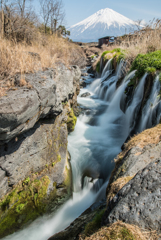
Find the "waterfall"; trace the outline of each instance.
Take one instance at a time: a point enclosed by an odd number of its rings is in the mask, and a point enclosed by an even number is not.
[[[78,117],[76,126],[74,132],[70,133],[68,137],[68,149],[71,155],[71,162],[73,178],[73,197],[65,203],[56,213],[43,216],[35,221],[27,227],[3,239],[6,240],[33,240],[37,239],[42,240],[46,240],[55,233],[65,228],[94,202],[104,197],[108,181],[115,164],[113,160],[121,150],[121,146],[126,140],[129,135],[134,128],[138,119],[138,115],[143,97],[145,82],[147,74],[143,76],[135,90],[130,102],[129,102],[127,106],[125,90],[127,88],[129,81],[135,76],[135,71],[128,74],[123,80],[121,85],[116,89],[116,84],[122,75],[122,69],[125,63],[121,61],[117,68],[116,74],[112,74],[111,59],[106,65],[102,73],[101,78],[94,80],[85,90],[81,89],[80,95],[78,97],[78,101],[82,106],[85,112]],[[159,77],[156,77],[150,96],[143,109],[139,125],[139,131],[158,123],[160,119],[161,103],[157,97],[160,88]],[[88,91],[92,94],[91,98],[80,97],[83,91]]]
[[[106,64],[102,73],[101,78],[97,79],[93,82],[89,88],[90,91],[94,92],[95,95],[99,97],[98,98],[105,100],[107,99],[108,101],[108,95],[107,91],[110,87],[110,96],[112,97],[113,94],[116,89],[116,83],[120,77],[121,76],[122,68],[124,63],[123,60],[121,60],[117,67],[116,72],[113,76],[110,77],[110,76],[112,73],[112,60],[114,59],[110,59]],[[114,85],[114,86],[111,85],[115,84]]]
[[[157,113],[157,109],[159,106],[160,105],[158,96],[160,89],[160,87],[159,76],[155,76],[157,77],[155,78],[151,93],[148,100],[147,101],[143,109],[142,113],[139,127],[138,131],[140,132],[146,129],[146,128],[150,128],[155,123],[155,124],[159,122],[160,119],[157,118],[157,122],[153,119],[155,118],[156,120]],[[160,114],[159,115],[160,117]],[[154,123],[153,122],[154,120]]]
[[[124,142],[129,134],[128,121],[127,115],[122,111],[120,107],[122,100],[122,99],[125,94],[125,90],[131,78],[132,80],[133,76],[134,78],[135,72],[134,70],[133,72],[126,76],[123,81],[121,86],[116,90],[112,99],[106,111],[100,118],[100,124],[105,130],[108,136],[110,136],[111,146],[113,145],[121,147]]]
[[[106,71],[103,70],[101,78],[96,79],[90,86],[89,89],[90,91],[94,91],[97,92],[97,89],[102,82],[112,73],[112,63],[111,65],[112,59],[110,59],[106,64],[105,69],[106,67]]]
[[[131,103],[128,107],[125,113],[126,115],[126,117],[128,121],[129,132],[129,134],[131,130],[132,132],[133,127],[134,127],[138,112],[139,112],[140,107],[143,97],[144,90],[145,80],[147,76],[147,72],[142,78],[139,83],[135,90],[133,98]]]
[[[111,69],[112,69],[112,60],[114,59],[110,59],[109,62],[108,60],[102,72],[101,77],[102,79],[104,77],[105,73]]]

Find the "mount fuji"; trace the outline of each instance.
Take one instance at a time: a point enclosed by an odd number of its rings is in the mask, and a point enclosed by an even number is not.
[[[107,36],[120,36],[133,31],[137,29],[137,23],[132,20],[118,13],[111,9],[107,8],[105,9],[99,10],[99,11],[82,21],[72,26],[68,29],[71,33],[71,34],[70,38],[74,41],[89,42],[94,42],[98,41],[99,38]]]

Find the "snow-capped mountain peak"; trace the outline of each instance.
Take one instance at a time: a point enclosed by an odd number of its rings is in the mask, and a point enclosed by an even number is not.
[[[130,32],[134,30],[136,30],[136,23],[128,18],[122,15],[111,9],[107,8],[106,9],[102,9],[97,12],[89,17],[78,23],[70,27],[69,29],[71,33],[71,39],[75,41],[89,42],[90,41],[97,41],[99,38],[107,36],[120,36]]]

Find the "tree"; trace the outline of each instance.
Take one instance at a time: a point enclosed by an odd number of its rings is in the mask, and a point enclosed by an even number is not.
[[[51,14],[50,4],[51,0],[39,0],[40,4],[40,14],[44,22],[45,32],[46,34],[47,30],[46,32],[47,29],[47,26],[49,22],[50,12]]]
[[[45,29],[45,34],[47,31],[47,26],[50,26],[51,32],[52,34],[57,31],[57,25],[62,23],[64,19],[65,14],[63,10],[63,5],[62,0],[39,0],[41,9],[40,10],[40,14],[43,20]]]
[[[24,16],[25,8],[26,0],[17,0],[17,3],[19,7],[21,14],[22,19]]]
[[[24,41],[24,40],[29,43],[30,43],[34,36],[35,35],[33,29],[37,20],[36,14],[33,12],[31,7],[29,8],[26,7],[26,3],[31,1],[29,0],[1,0],[1,11],[2,18],[0,18],[1,22],[1,26],[3,26],[1,33],[1,35],[2,35],[17,42],[18,41]]]
[[[3,4],[3,0],[1,0],[1,31],[2,39],[4,36],[4,17]]]
[[[65,12],[63,10],[63,5],[62,0],[52,0],[51,3],[51,8],[50,21],[50,25],[52,33],[57,31],[57,26],[62,24],[63,21],[65,17]]]
[[[58,30],[59,34],[60,34],[64,36],[68,35],[69,37],[70,35],[70,31],[67,31],[65,27],[66,26],[59,25]]]

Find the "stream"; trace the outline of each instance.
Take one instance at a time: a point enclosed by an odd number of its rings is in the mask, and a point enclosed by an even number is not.
[[[143,97],[145,81],[147,74],[143,76],[135,90],[132,100],[127,104],[126,99],[125,90],[130,80],[134,77],[135,71],[132,72],[125,77],[119,88],[116,88],[116,83],[120,77],[124,62],[120,62],[114,75],[112,70],[111,61],[108,62],[104,69],[100,78],[94,79],[88,76],[86,82],[88,83],[86,88],[82,89],[78,97],[78,103],[83,107],[83,113],[78,117],[76,126],[74,132],[68,135],[68,149],[71,155],[71,160],[73,179],[73,197],[65,203],[56,213],[49,215],[45,215],[36,220],[27,227],[2,239],[7,240],[46,240],[54,234],[66,228],[70,223],[95,202],[100,200],[105,197],[106,189],[111,172],[114,167],[114,159],[121,150],[121,147],[136,125],[137,117]],[[144,107],[140,121],[137,125],[137,133],[145,129],[151,127],[159,122],[161,105],[158,98],[159,90],[159,77],[156,77],[149,99]],[[81,97],[82,94],[87,92],[91,95],[87,97]]]

